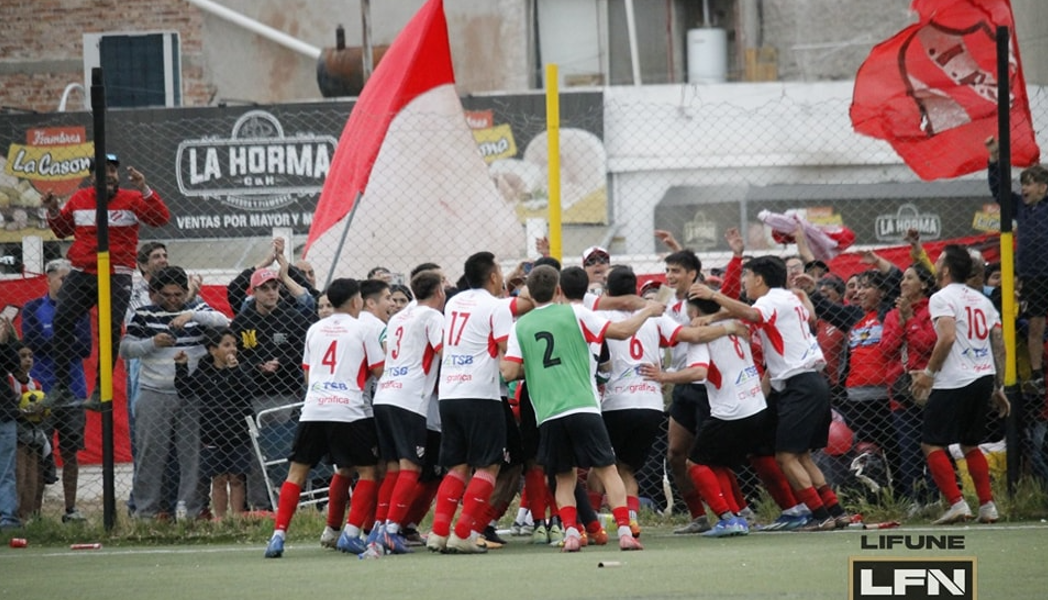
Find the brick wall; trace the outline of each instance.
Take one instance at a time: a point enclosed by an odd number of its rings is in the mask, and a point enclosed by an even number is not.
[[[83,33],[170,30],[179,31],[181,44],[183,104],[189,106],[207,105],[213,93],[213,86],[207,79],[202,58],[202,41],[203,18],[199,10],[181,0],[4,0],[0,22],[0,105],[47,112],[56,111],[63,91],[69,83],[83,83]],[[78,98],[70,98],[70,108],[79,109],[82,105]]]

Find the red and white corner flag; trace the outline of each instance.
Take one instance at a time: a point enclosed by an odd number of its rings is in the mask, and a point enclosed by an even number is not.
[[[874,48],[857,73],[850,113],[854,131],[888,141],[910,168],[924,180],[954,177],[986,169],[985,138],[997,135],[996,27],[1011,27],[1009,70],[1010,89],[1012,165],[1027,166],[1039,162],[1039,150],[1034,135],[1011,9],[1008,0],[913,0],[911,7],[918,15],[918,21]]]
[[[525,255],[524,232],[512,206],[504,201],[491,178],[466,121],[462,105],[456,91],[443,0],[429,0],[400,32],[365,85],[343,131],[317,205],[304,252],[323,284],[328,275],[362,278],[371,267],[380,266],[404,273],[423,261],[440,264],[450,278],[461,271],[465,258],[476,251],[490,250],[500,259]]]

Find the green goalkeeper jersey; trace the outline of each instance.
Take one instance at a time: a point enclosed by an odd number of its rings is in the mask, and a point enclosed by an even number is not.
[[[599,413],[599,402],[594,375],[595,365],[593,361],[590,343],[600,344],[608,321],[581,306],[576,309],[571,306],[554,304],[541,307],[523,316],[515,323],[506,356],[508,360],[522,361],[529,394],[534,406],[538,423],[576,413]]]

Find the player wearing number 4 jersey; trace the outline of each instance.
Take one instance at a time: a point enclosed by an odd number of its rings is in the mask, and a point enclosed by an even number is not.
[[[913,393],[917,399],[927,398],[921,436],[922,447],[934,481],[951,506],[934,524],[947,524],[968,520],[973,516],[957,484],[952,464],[945,450],[949,444],[959,442],[980,503],[978,518],[980,522],[995,522],[999,517],[992,495],[987,462],[978,446],[984,434],[987,401],[991,399],[1002,416],[1008,415],[1010,407],[1001,387],[1005,354],[998,313],[981,291],[971,289],[964,284],[972,270],[972,258],[962,246],[947,245],[937,260],[935,267],[940,290],[929,299],[929,313],[935,324],[937,339],[927,366],[923,371],[913,371]]]
[[[527,286],[537,308],[514,323],[505,358],[500,367],[504,378],[511,381],[526,376],[539,427],[539,461],[556,479],[555,496],[566,532],[563,548],[565,552],[579,551],[581,542],[575,499],[576,467],[586,468],[602,482],[617,523],[621,550],[639,550],[643,548],[632,535],[624,485],[615,468],[615,455],[600,415],[591,344],[600,345],[604,339],[629,339],[650,317],[661,315],[665,307],[654,302],[624,321],[614,323],[576,303],[567,306],[553,303],[556,298],[563,297],[557,271],[551,267],[539,266],[528,277]]]
[[[819,372],[825,365],[825,360],[809,324],[810,314],[806,307],[792,291],[786,289],[787,271],[784,261],[776,256],[762,256],[751,260],[743,266],[742,284],[747,297],[756,300],[752,306],[730,298],[703,285],[691,287],[692,297],[714,300],[730,315],[759,325],[759,335],[772,390],[767,403],[774,408],[777,420],[774,445],[776,458],[796,497],[810,508],[814,519],[802,529],[817,531],[846,526],[849,520],[821,471],[811,458],[811,450],[826,447],[830,420],[830,392],[826,381]]]
[[[377,458],[377,442],[371,406],[364,401],[363,387],[369,374],[379,378],[383,370],[384,354],[377,338],[367,335],[366,329],[357,318],[363,305],[359,284],[353,279],[335,279],[328,288],[327,295],[335,310],[334,314],[314,324],[307,332],[302,364],[307,376],[307,391],[293,444],[288,475],[280,493],[274,533],[264,554],[268,558],[282,557],[285,533],[299,502],[301,489],[311,469],[323,458],[328,457],[338,468],[339,475],[349,478],[355,466],[359,480],[348,520],[342,532],[342,537],[357,538],[365,518],[374,506],[377,493],[375,482]]]

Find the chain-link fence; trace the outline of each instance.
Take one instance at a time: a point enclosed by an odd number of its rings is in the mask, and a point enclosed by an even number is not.
[[[652,232],[663,229],[700,255],[706,276],[722,277],[733,250],[724,234],[738,228],[746,255],[802,256],[790,265],[811,275],[821,260],[831,273],[801,282],[825,300],[860,307],[843,320],[822,319],[819,328],[836,394],[835,406],[847,427],[847,444],[834,446],[834,456],[849,456],[874,444],[883,451],[901,495],[926,485],[922,460],[914,443],[920,412],[888,394],[903,365],[919,366],[915,349],[904,343],[864,355],[876,361],[877,378],[860,381],[849,358],[876,345],[883,335],[885,314],[906,291],[892,269],[904,270],[913,262],[904,235],[913,228],[933,259],[945,243],[955,240],[981,250],[990,264],[998,260],[998,211],[982,173],[952,181],[920,182],[883,143],[854,134],[847,118],[850,83],[623,87],[565,94],[560,105],[564,265],[580,264],[583,247],[607,247],[614,263],[631,264],[642,280],[662,278],[664,247]],[[118,315],[135,343],[162,332],[174,338],[193,366],[206,355],[203,326],[190,336],[166,314],[183,307],[150,295],[139,270],[157,267],[162,259],[124,265],[118,259],[150,240],[165,243],[168,264],[184,267],[197,297],[215,312],[210,326],[231,324],[242,351],[260,358],[282,353],[287,385],[262,390],[240,403],[251,414],[301,401],[300,347],[292,344],[316,317],[313,298],[300,305],[297,317],[261,327],[241,315],[253,309],[246,289],[256,267],[276,268],[273,237],[283,238],[292,284],[319,291],[331,275],[364,278],[373,267],[384,267],[400,283],[417,263],[438,262],[452,282],[460,276],[463,259],[474,250],[494,249],[507,272],[536,255],[535,240],[546,235],[548,153],[542,94],[463,98],[469,130],[432,125],[462,122],[459,114],[416,114],[394,126],[401,150],[379,152],[368,190],[354,208],[302,256],[325,182],[352,102],[159,110],[113,110],[108,115],[106,150],[118,158],[122,190],[141,184],[124,169],[133,166],[170,210],[170,220],[154,227],[139,213],[136,236],[112,237],[114,264],[132,267],[138,308],[158,301],[155,313]],[[70,357],[53,353],[70,344],[51,342],[54,301],[45,299],[62,268],[46,273],[45,265],[70,253],[70,239],[58,240],[48,225],[44,196],[51,190],[63,205],[84,183],[94,143],[89,114],[0,115],[0,145],[7,149],[0,181],[5,311],[35,355],[34,375],[48,392],[52,382],[39,365],[65,359],[84,380],[68,386],[73,397],[86,399],[94,388],[98,345],[93,316],[88,350]],[[201,452],[186,452],[179,444],[215,445],[216,440],[200,440],[200,421],[178,424],[176,408],[141,413],[137,400],[179,402],[169,353],[125,341],[116,367],[114,407],[119,498],[131,496],[134,460],[143,452],[150,455],[154,513],[175,513],[179,497],[194,511],[207,505],[209,468],[186,469],[185,461],[201,463]],[[88,412],[78,478],[66,475],[79,424],[69,411],[55,411],[50,420],[25,427],[70,429],[41,477],[65,484],[47,487],[43,509],[49,515],[74,506],[89,517],[101,511],[100,419]],[[763,212],[795,215],[826,231],[848,230],[850,247],[840,256],[783,242],[762,217]],[[1044,437],[1046,410],[1043,387],[1030,386],[1018,420],[1029,441],[1023,468],[1045,477]],[[268,509],[270,502],[253,447],[244,457],[248,505]],[[1024,378],[1041,355],[1025,343],[1029,327],[1038,335],[1038,314],[1023,311],[1016,354]],[[1040,88],[1029,88],[1035,125],[1047,122],[1048,99]],[[462,159],[448,157],[470,133],[479,152]],[[456,187],[486,167],[481,187]],[[992,265],[983,286],[1000,301]],[[79,212],[70,222],[78,235],[90,235]],[[661,489],[659,466],[643,487]],[[1033,236],[1018,228],[1019,247]],[[75,263],[95,257],[89,252],[69,258]],[[852,275],[872,270],[885,273],[854,279]]]

